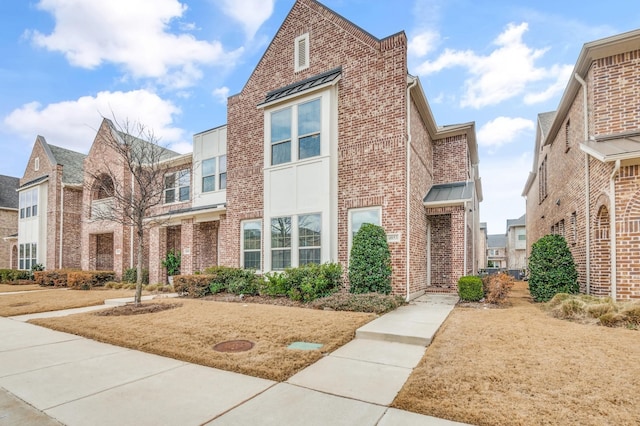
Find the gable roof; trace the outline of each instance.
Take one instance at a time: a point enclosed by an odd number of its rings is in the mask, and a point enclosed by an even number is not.
[[[522,226],[526,226],[526,214],[516,219],[508,219],[507,222],[507,232],[511,227]]]
[[[19,205],[19,198],[17,190],[19,186],[20,178],[3,175],[0,175],[0,208],[13,209],[18,209]]]
[[[86,155],[64,148],[52,145],[48,145],[50,149],[56,164],[63,166],[63,170],[62,183],[69,184],[75,185],[82,184],[83,180],[83,163]]]
[[[487,236],[487,247],[490,248],[505,248],[507,244],[507,239],[505,235],[501,234],[491,234]]]
[[[521,194],[523,197],[527,195],[537,175],[537,169],[539,161],[539,155],[545,139],[550,130],[556,115],[556,111],[547,112],[538,114],[536,130],[536,134],[534,148],[534,156],[532,164],[532,169],[529,174],[522,193]]]

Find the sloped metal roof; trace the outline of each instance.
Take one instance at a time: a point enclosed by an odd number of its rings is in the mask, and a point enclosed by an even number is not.
[[[44,181],[49,178],[49,175],[44,175],[39,177],[20,185],[19,189],[25,188],[41,182]]]
[[[0,175],[0,208],[14,209],[18,209],[19,205],[19,198],[17,190],[19,186],[20,178],[3,175]]]
[[[617,160],[622,160],[636,158],[640,158],[640,134],[631,134],[629,135],[620,135],[620,137],[608,138],[599,138],[595,140],[590,140],[580,144],[580,148],[585,152],[603,162],[611,162]]]
[[[281,99],[291,95],[298,94],[308,90],[335,81],[341,74],[343,68],[339,67],[323,73],[283,87],[269,92],[267,93],[264,101],[259,105],[261,105]]]
[[[473,194],[473,186],[472,182],[455,182],[457,183],[452,183],[433,185],[423,200],[424,205],[428,207],[463,203],[461,202],[472,200]]]

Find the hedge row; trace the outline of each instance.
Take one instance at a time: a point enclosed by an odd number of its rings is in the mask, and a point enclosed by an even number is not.
[[[174,276],[174,288],[176,292],[185,294],[191,297],[200,297],[221,292],[236,294],[252,295],[285,296],[294,300],[309,301],[335,293],[342,287],[342,269],[339,264],[329,263],[321,265],[312,264],[297,268],[288,268],[280,273],[268,273],[263,276],[258,275],[252,270],[219,266],[205,269],[204,274],[188,275]]]
[[[31,278],[30,271],[11,269],[0,269],[0,283],[9,283],[14,282],[18,280],[26,280]]]
[[[515,280],[512,276],[506,273],[491,274],[483,278],[476,276],[464,276],[459,279],[458,284],[458,293],[461,300],[466,301],[479,301],[483,299],[488,303],[496,304],[500,304],[504,303],[514,284]]]
[[[58,269],[60,270],[40,271],[34,271],[34,279],[35,283],[41,286],[68,287],[75,289],[89,289],[98,286],[104,286],[106,282],[114,280],[115,276],[115,271],[84,271],[72,269]]]

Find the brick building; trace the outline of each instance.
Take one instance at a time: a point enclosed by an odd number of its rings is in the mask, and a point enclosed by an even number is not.
[[[0,175],[0,269],[5,268],[17,268],[17,262],[18,250],[17,241],[19,206],[19,198],[17,190],[19,186],[19,178],[2,175]]]
[[[180,250],[182,257],[181,273],[186,274],[216,265],[252,268],[264,272],[310,263],[339,262],[346,267],[352,238],[363,222],[382,225],[387,234],[392,256],[394,293],[411,298],[428,291],[455,291],[458,277],[478,270],[479,204],[482,198],[474,123],[437,126],[418,78],[410,75],[407,68],[407,39],[403,31],[380,40],[313,0],[297,0],[241,92],[228,99],[227,124],[195,135],[192,154],[166,153],[163,201],[146,219],[151,227],[143,256],[153,283],[166,279],[161,261],[170,249]],[[113,156],[105,147],[104,139],[124,137],[105,119],[84,162],[84,211],[80,240],[83,269],[113,269],[119,273],[135,264],[132,229],[94,219],[91,212],[111,202],[93,186]],[[125,172],[113,175],[114,184],[127,183],[131,177]]]
[[[488,268],[493,268],[505,270],[507,269],[507,237],[503,234],[489,234],[487,237],[487,262]]]
[[[637,268],[640,250],[640,95],[640,29],[630,32],[587,43],[581,51],[557,111],[539,115],[533,166],[523,192],[526,199],[527,242],[529,251],[532,244],[545,234],[558,233],[565,236],[577,265],[581,291],[597,295],[609,295],[617,299],[640,299],[640,274]]]
[[[337,261],[347,266],[352,237],[363,222],[381,224],[387,233],[392,256],[394,292],[411,298],[429,289],[454,289],[459,276],[475,271],[474,245],[479,229],[478,203],[481,197],[474,123],[441,127],[436,125],[418,78],[410,75],[407,68],[407,39],[403,32],[378,39],[314,0],[297,0],[290,12],[240,93],[229,98],[227,127],[229,176],[226,217],[221,222],[220,262],[235,266],[251,265],[266,271],[301,265],[309,261]],[[255,238],[261,249],[257,252],[252,244]]]
[[[64,268],[80,268],[81,251],[78,243],[81,237],[83,164],[85,155],[46,143],[45,137],[38,136],[36,140],[19,187],[18,260],[18,269],[29,269],[36,264],[40,264],[49,269]]]

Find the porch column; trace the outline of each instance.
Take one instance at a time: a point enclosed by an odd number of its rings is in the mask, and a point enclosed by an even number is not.
[[[166,252],[166,228],[164,227],[155,226],[149,230],[149,282],[153,284],[160,283],[164,283],[166,280],[166,272],[163,267],[161,262]]]
[[[195,258],[196,260],[195,251],[195,242],[194,238],[195,236],[196,224],[193,219],[185,219],[181,221],[181,262],[180,273],[183,275],[191,275],[195,269]]]

